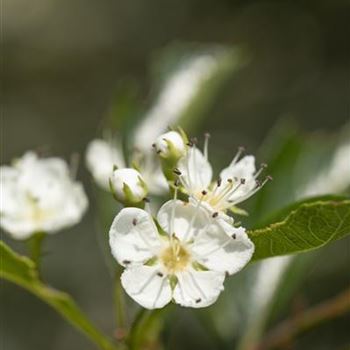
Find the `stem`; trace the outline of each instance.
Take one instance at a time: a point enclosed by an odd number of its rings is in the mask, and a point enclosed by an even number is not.
[[[126,334],[127,326],[127,320],[126,316],[125,303],[124,292],[122,287],[120,278],[121,274],[121,271],[118,267],[115,276],[114,299],[117,328],[116,337],[120,340],[124,339]]]
[[[28,241],[28,245],[30,253],[31,260],[35,263],[38,272],[40,271],[40,267],[41,251],[43,241],[46,235],[44,232],[38,232],[33,235]]]
[[[133,323],[131,329],[130,333],[128,337],[128,344],[130,350],[136,350],[148,348],[158,348],[159,342],[159,334],[161,331],[163,324],[163,315],[169,311],[170,307],[169,306],[162,309],[148,310],[141,308],[137,314]]]
[[[323,322],[330,320],[342,315],[350,310],[350,288],[335,297],[319,304],[294,317],[293,317],[282,322],[273,329],[260,344],[252,348],[252,350],[268,350],[278,348],[290,343],[296,336],[318,325]]]

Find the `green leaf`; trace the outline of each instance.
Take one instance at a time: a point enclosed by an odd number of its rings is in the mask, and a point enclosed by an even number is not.
[[[343,237],[350,233],[350,200],[344,199],[325,197],[329,199],[317,198],[313,200],[308,200],[292,206],[288,213],[284,208],[278,220],[263,228],[259,228],[248,232],[249,236],[255,245],[255,252],[252,260],[257,260],[275,256],[298,253],[307,251],[318,248]]]
[[[92,324],[80,310],[71,297],[67,294],[47,286],[39,280],[37,271],[34,262],[27,257],[21,256],[16,253],[2,241],[0,241],[0,254],[1,258],[0,273],[0,277],[16,284],[24,288],[35,295],[55,309],[60,315],[91,339],[100,349],[107,350],[116,350],[117,348],[98,330]]]

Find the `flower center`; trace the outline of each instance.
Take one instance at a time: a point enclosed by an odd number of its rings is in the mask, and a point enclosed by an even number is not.
[[[187,266],[191,258],[190,254],[186,248],[181,244],[177,238],[173,238],[168,247],[164,249],[160,256],[160,259],[165,267],[169,274],[175,274],[176,272],[183,271]]]

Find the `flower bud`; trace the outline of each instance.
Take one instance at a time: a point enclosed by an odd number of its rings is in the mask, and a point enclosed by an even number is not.
[[[130,168],[115,169],[110,179],[110,186],[113,194],[116,199],[125,205],[134,205],[141,202],[147,196],[148,192],[147,186],[141,174],[137,170]]]
[[[158,137],[155,143],[155,147],[160,157],[164,158],[177,160],[186,153],[186,146],[183,138],[178,132],[174,131],[170,131],[164,134],[163,134]]]

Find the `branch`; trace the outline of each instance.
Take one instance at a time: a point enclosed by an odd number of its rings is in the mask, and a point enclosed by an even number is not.
[[[269,332],[265,338],[261,343],[251,349],[252,350],[269,350],[279,348],[290,343],[292,339],[323,322],[333,319],[344,314],[350,310],[350,288],[335,297],[319,304],[293,317],[282,322]]]

